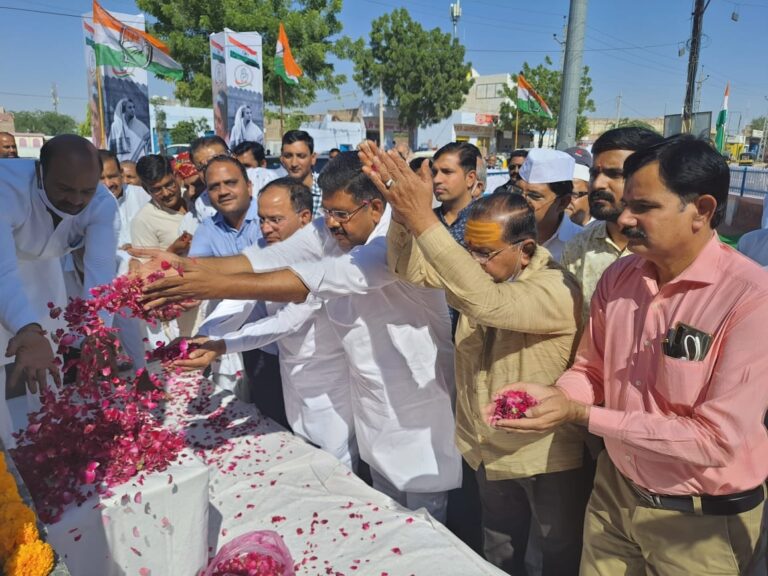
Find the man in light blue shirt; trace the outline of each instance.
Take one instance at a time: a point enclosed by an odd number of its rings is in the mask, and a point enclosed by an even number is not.
[[[189,257],[214,257],[233,256],[239,254],[246,248],[254,245],[265,246],[259,222],[257,201],[253,197],[253,186],[249,179],[246,169],[238,160],[226,155],[213,157],[207,164],[204,175],[211,204],[216,210],[216,214],[202,221],[194,235],[189,253]],[[261,349],[246,351],[241,359],[239,354],[225,354],[213,366],[214,380],[223,387],[233,389],[241,399],[249,399],[255,403],[262,413],[287,427],[276,345],[271,344]],[[250,385],[245,389],[246,383],[240,378],[243,368]],[[208,302],[207,310],[212,311],[218,301]]]
[[[262,238],[257,211],[257,202],[252,199],[253,191],[245,167],[236,160],[228,156],[219,156],[210,161],[206,170],[206,175],[210,174],[214,179],[212,184],[208,182],[208,192],[212,205],[216,210],[216,214],[202,221],[193,237],[189,253],[191,257],[229,256],[239,254],[246,248],[259,242]]]

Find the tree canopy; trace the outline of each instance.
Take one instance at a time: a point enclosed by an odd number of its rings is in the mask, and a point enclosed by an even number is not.
[[[381,85],[388,103],[398,108],[400,122],[411,130],[417,127],[431,124],[447,118],[455,110],[460,108],[472,84],[470,63],[464,63],[465,49],[459,42],[437,28],[427,31],[418,23],[412,20],[406,9],[396,9],[390,14],[386,14],[372,22],[368,46],[361,39],[356,42],[352,51],[352,57],[355,67],[354,79],[361,87],[366,95],[371,96]]]
[[[210,130],[210,126],[205,118],[200,118],[193,120],[181,120],[173,127],[169,131],[172,143],[177,144],[183,144],[190,143],[197,138],[200,134]]]
[[[23,111],[13,112],[14,118],[15,132],[21,132],[40,133],[50,136],[68,133],[78,134],[78,124],[71,116],[51,111],[38,111]]]
[[[546,130],[556,128],[559,115],[562,85],[562,72],[552,68],[552,60],[547,56],[544,62],[533,68],[526,62],[523,64],[521,73],[548,105],[553,114],[553,118],[547,118],[524,114],[520,114],[519,132],[539,132],[539,145],[542,145],[543,135]],[[587,119],[584,113],[595,111],[595,102],[590,98],[592,91],[592,83],[589,73],[589,67],[584,66],[580,88],[576,136],[577,140],[589,133]],[[515,106],[506,101],[500,108],[500,127],[505,130],[515,130]],[[515,103],[517,96],[516,86],[512,87],[505,86],[502,94]],[[513,75],[513,80],[517,82],[517,75]]]
[[[347,37],[331,39],[341,32],[342,24],[338,18],[343,0],[221,0],[211,1],[189,0],[136,0],[137,6],[157,19],[148,30],[168,44],[173,58],[184,67],[184,78],[176,83],[176,96],[193,106],[210,107],[212,103],[210,63],[209,35],[227,28],[237,31],[256,31],[262,35],[265,103],[279,103],[279,83],[284,81],[272,72],[279,24],[283,22],[294,58],[303,70],[304,74],[297,85],[283,85],[285,106],[304,106],[312,103],[318,89],[338,94],[338,86],[346,82],[346,76],[336,73],[328,55],[344,57],[351,43]]]

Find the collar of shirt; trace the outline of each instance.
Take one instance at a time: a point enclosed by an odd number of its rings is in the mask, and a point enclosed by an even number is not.
[[[606,221],[597,221],[593,220],[594,223],[588,223],[586,227],[590,228],[594,227],[594,238],[603,240],[620,254],[622,254],[626,249],[622,249],[616,244],[608,233]]]
[[[721,243],[717,234],[713,233],[712,237],[690,265],[662,288],[675,286],[681,283],[694,283],[708,285],[714,284],[720,276],[719,263],[721,256]],[[647,280],[655,286],[657,292],[659,291],[657,281],[657,271],[655,265],[647,259],[640,257],[635,264],[636,268],[641,269]]]
[[[582,227],[574,223],[563,213],[560,223],[555,233],[546,241],[541,244],[543,246],[549,246],[556,239],[564,243],[566,243],[584,229]]]
[[[464,234],[471,207],[475,200],[472,200],[468,205],[459,212],[455,221],[449,225],[445,219],[441,205],[433,209],[434,212],[440,221],[448,230],[453,238],[464,247]]]
[[[217,211],[212,218],[215,225],[225,231],[240,233],[245,229],[247,224],[253,222],[254,220],[258,220],[258,203],[252,198],[243,223],[240,229],[236,229],[229,224],[225,218],[224,215]]]

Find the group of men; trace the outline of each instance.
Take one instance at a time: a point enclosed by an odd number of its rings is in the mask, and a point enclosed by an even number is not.
[[[35,274],[50,274],[66,253],[71,253],[84,290],[126,268],[128,257],[144,258],[140,273],[147,274],[166,260],[179,269],[146,287],[147,307],[179,301],[187,311],[164,336],[193,336],[200,347],[176,365],[189,370],[212,369],[218,382],[357,471],[367,467],[373,486],[410,509],[426,508],[439,522],[449,518],[449,493],[479,501],[483,556],[513,575],[760,574],[766,569],[763,513],[768,462],[768,437],[765,426],[768,389],[758,383],[766,357],[757,347],[760,325],[768,322],[768,277],[761,267],[720,242],[715,230],[725,214],[729,184],[728,163],[707,143],[688,137],[665,138],[641,128],[621,128],[605,132],[590,149],[515,151],[509,161],[510,181],[486,195],[481,152],[469,143],[449,143],[428,160],[362,143],[358,152],[336,153],[320,174],[315,173],[313,139],[301,130],[284,134],[281,153],[283,172],[266,170],[261,145],[246,142],[231,151],[215,136],[194,142],[186,169],[157,154],[142,157],[135,167],[140,186],[120,184],[119,160],[70,135],[47,142],[39,164],[0,160],[0,188],[9,205],[3,217],[2,289],[14,297],[0,302],[0,320],[19,373],[38,386],[57,373],[44,332],[43,295],[33,291]],[[537,401],[520,419],[500,420],[492,417],[498,394],[526,392]],[[124,349],[130,351],[129,334],[145,329],[133,325],[120,332]],[[238,354],[242,354],[248,381],[238,381]],[[97,185],[97,166],[105,186]]]

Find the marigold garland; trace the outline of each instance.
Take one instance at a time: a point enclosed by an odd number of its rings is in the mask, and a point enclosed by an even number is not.
[[[52,570],[54,563],[54,553],[50,546],[40,540],[34,512],[21,501],[15,479],[7,469],[4,454],[0,451],[0,564],[3,564],[3,576],[47,576]]]
[[[5,562],[4,571],[5,576],[47,576],[53,568],[54,564],[54,554],[50,545],[39,540],[20,545],[14,552],[10,558]]]

